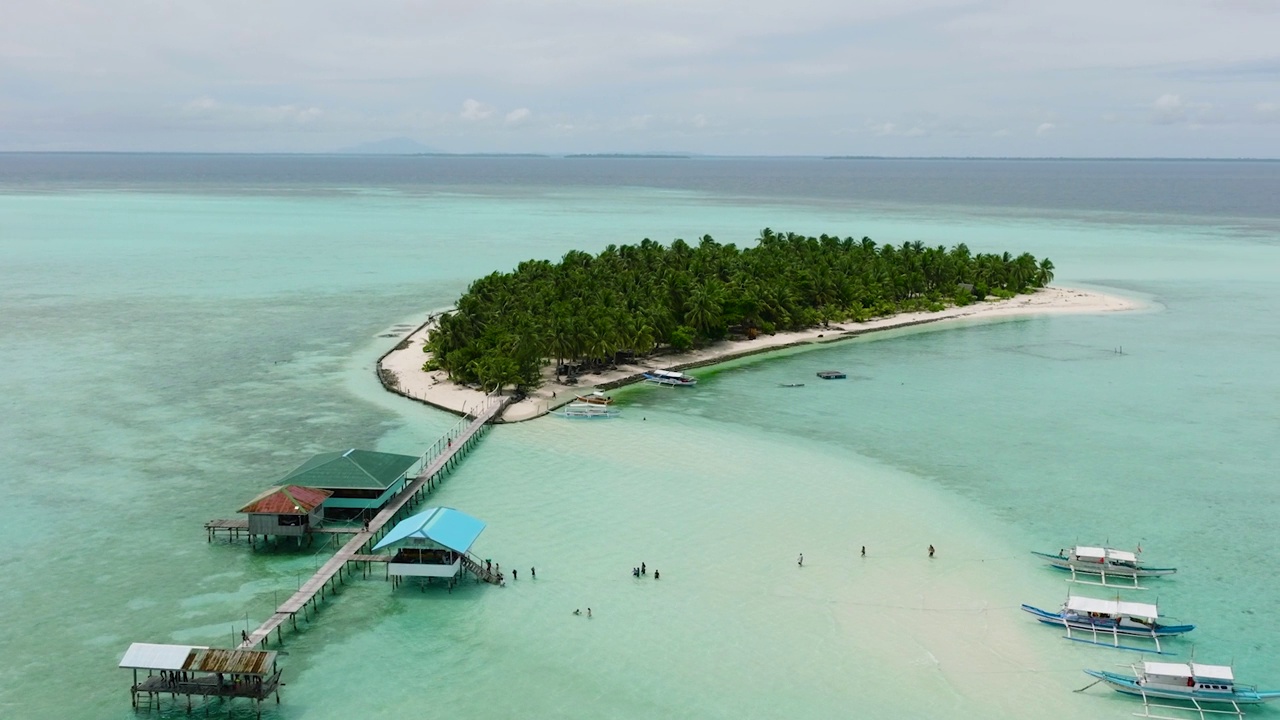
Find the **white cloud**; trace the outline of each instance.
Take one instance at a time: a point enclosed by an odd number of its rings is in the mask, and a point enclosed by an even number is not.
[[[509,125],[515,125],[523,123],[532,116],[532,112],[527,108],[522,107],[511,111],[506,114],[504,121]]]
[[[1211,103],[1197,103],[1186,100],[1179,94],[1166,93],[1158,98],[1152,105],[1152,121],[1158,124],[1172,124],[1181,123],[1198,124],[1208,119],[1213,108]]]
[[[1057,125],[1051,122],[1043,122],[1037,126],[1035,133],[1039,136],[1045,135],[1056,129]]]
[[[1274,102],[1261,102],[1256,104],[1254,110],[1255,118],[1261,122],[1280,122],[1280,103]]]
[[[325,115],[323,110],[314,106],[302,106],[293,104],[275,105],[253,105],[224,103],[207,96],[190,100],[181,107],[180,115],[199,123],[246,129],[306,125],[316,122]]]
[[[874,135],[885,137],[891,136],[904,137],[919,137],[927,134],[927,130],[919,125],[912,125],[908,127],[902,127],[892,122],[887,122],[879,123],[869,122],[868,127]]]
[[[461,111],[459,115],[462,119],[475,121],[484,120],[490,118],[493,114],[493,108],[474,99],[468,98],[463,102]]]

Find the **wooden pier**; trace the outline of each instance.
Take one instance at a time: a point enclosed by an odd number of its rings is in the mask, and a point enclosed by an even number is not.
[[[432,489],[437,475],[454,466],[479,438],[486,425],[498,418],[514,399],[490,396],[487,403],[467,423],[467,417],[423,455],[423,466],[418,475],[388,502],[362,529],[354,530],[353,536],[290,597],[277,607],[276,611],[255,630],[245,635],[238,649],[251,649],[266,643],[272,632],[276,632],[278,642],[282,640],[282,627],[287,621],[296,629],[296,616],[301,611],[307,621],[327,592],[333,594],[349,573],[348,562],[363,562],[366,576],[369,562],[386,562],[387,556],[362,554],[361,550],[380,537],[384,528],[393,521],[402,509],[413,506],[422,492]],[[497,582],[496,574],[486,571],[482,565],[464,556],[464,564],[470,569],[478,569],[477,578],[488,582]]]

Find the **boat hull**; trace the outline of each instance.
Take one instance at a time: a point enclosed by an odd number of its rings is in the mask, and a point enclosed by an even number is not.
[[[1195,689],[1181,689],[1171,686],[1140,683],[1138,678],[1131,676],[1099,670],[1085,670],[1086,673],[1106,683],[1118,692],[1138,697],[1193,701],[1201,703],[1210,702],[1244,704],[1258,704],[1280,699],[1280,691],[1259,691],[1237,687],[1234,691],[1214,692]]]

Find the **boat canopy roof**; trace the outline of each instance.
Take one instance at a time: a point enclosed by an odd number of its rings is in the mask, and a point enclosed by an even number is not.
[[[1192,678],[1219,681],[1234,681],[1233,672],[1231,666],[1209,665],[1194,663],[1143,662],[1143,673],[1150,675],[1159,675],[1180,678]]]
[[[1068,597],[1066,605],[1067,609],[1077,612],[1091,612],[1153,620],[1158,618],[1157,606],[1153,604],[1114,600],[1108,600],[1077,596]]]
[[[1130,562],[1137,562],[1137,557],[1135,553],[1118,549],[1087,546],[1077,546],[1074,550],[1076,557],[1102,559],[1104,557],[1111,560]]]

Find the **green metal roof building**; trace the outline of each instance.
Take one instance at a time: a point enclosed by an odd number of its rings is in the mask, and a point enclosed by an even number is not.
[[[368,511],[376,512],[397,492],[404,487],[410,469],[419,462],[420,457],[355,449],[316,455],[278,481],[281,485],[297,485],[328,490],[333,494],[322,504],[327,517],[352,517]]]

